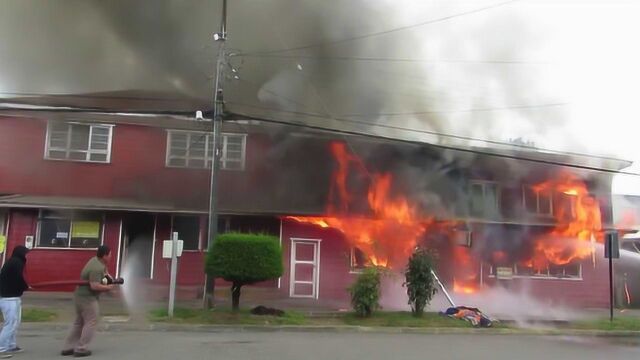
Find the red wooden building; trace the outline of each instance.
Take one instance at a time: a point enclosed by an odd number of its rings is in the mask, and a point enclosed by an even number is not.
[[[201,290],[204,281],[203,258],[208,245],[206,235],[211,149],[208,122],[175,118],[111,117],[100,115],[88,122],[85,117],[0,117],[0,233],[7,236],[7,254],[18,244],[29,244],[33,249],[29,256],[28,276],[31,282],[74,279],[97,245],[107,244],[118,253],[110,269],[118,275],[128,266],[129,275],[144,279],[150,284],[166,284],[169,276],[168,261],[161,258],[163,240],[176,230],[185,244],[178,279],[181,287]],[[607,302],[607,276],[602,259],[586,255],[562,265],[528,266],[521,260],[535,247],[529,239],[553,230],[566,206],[575,216],[576,204],[563,204],[563,195],[555,190],[535,187],[567,170],[584,180],[589,199],[596,199],[602,228],[611,223],[610,194],[611,174],[560,166],[564,163],[589,164],[595,159],[528,152],[458,152],[425,145],[392,143],[381,140],[347,137],[352,158],[359,158],[369,173],[393,173],[393,191],[416,203],[416,210],[443,224],[455,221],[456,225],[446,231],[446,241],[434,240],[441,251],[440,272],[451,287],[461,262],[456,245],[473,256],[473,278],[464,279],[467,287],[493,286],[500,276],[498,269],[507,274],[510,288],[529,287],[536,296],[583,306],[605,306]],[[298,297],[326,303],[344,304],[347,300],[347,288],[370,255],[340,231],[294,220],[287,216],[328,216],[336,195],[334,177],[340,165],[330,150],[330,144],[346,137],[275,126],[253,120],[234,120],[225,123],[219,197],[219,229],[268,232],[280,237],[284,252],[285,275],[275,283],[265,284],[283,297]],[[366,202],[369,179],[354,172],[346,176],[353,200],[348,211],[362,216],[372,215]],[[613,170],[629,165],[623,161],[598,159]],[[429,236],[422,234],[416,243],[427,242]],[[497,260],[498,253],[508,254]]]

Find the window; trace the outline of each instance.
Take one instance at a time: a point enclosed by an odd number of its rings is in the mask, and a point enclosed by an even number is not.
[[[49,159],[108,163],[110,160],[112,129],[112,125],[97,125],[57,122],[49,122],[48,126],[45,158]]]
[[[553,215],[553,207],[552,194],[550,190],[538,190],[531,186],[523,186],[523,204],[525,209],[530,213],[542,215]]]
[[[350,253],[350,272],[360,272],[367,267],[372,265],[371,262],[364,252],[357,248],[352,247]]]
[[[200,242],[200,218],[196,216],[174,216],[172,222],[172,232],[178,232],[179,237],[178,238],[183,241],[183,250],[198,250]]]
[[[172,167],[205,168],[211,168],[213,153],[213,138],[209,133],[201,132],[174,131],[168,131],[168,145],[166,165]],[[220,160],[221,169],[230,170],[243,170],[245,165],[245,158],[246,138],[246,134],[222,134],[222,152]]]
[[[499,217],[499,188],[497,183],[489,182],[485,182],[473,181],[470,186],[470,213],[473,217],[486,218],[495,218]]]
[[[564,265],[556,265],[550,264],[536,270],[530,263],[513,264],[513,275],[519,277],[542,278],[574,279],[582,279],[582,268],[580,263],[572,263]],[[495,276],[496,267],[491,267],[490,272],[490,276]]]
[[[38,234],[36,243],[36,247],[71,248],[97,248],[102,242],[102,231],[103,217],[101,214],[92,212],[84,212],[72,213],[43,210],[41,212],[38,224]]]

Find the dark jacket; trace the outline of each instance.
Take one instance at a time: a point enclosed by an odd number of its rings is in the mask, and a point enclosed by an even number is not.
[[[5,264],[0,271],[0,297],[18,297],[22,296],[24,291],[28,289],[28,285],[25,280],[23,274],[26,263],[26,255],[29,250],[25,247],[20,245],[14,249],[11,257]]]

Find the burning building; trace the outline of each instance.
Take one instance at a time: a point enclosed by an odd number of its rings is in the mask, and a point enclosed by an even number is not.
[[[225,122],[219,200],[221,231],[269,232],[281,238],[286,273],[278,281],[261,284],[280,296],[339,306],[348,303],[347,288],[364,267],[375,265],[401,271],[415,246],[431,247],[438,255],[438,270],[445,284],[459,294],[476,293],[497,285],[515,291],[526,286],[534,296],[578,306],[607,306],[607,269],[599,251],[604,229],[611,225],[611,173],[594,170],[593,161],[612,172],[629,165],[621,160],[569,156],[525,150],[453,148],[286,128],[251,119]],[[160,244],[174,231],[186,242],[178,279],[180,287],[200,292],[204,281],[203,260],[208,244],[206,233],[211,145],[206,123],[186,119],[100,116],[78,117],[0,118],[0,220],[8,251],[20,243],[32,246],[28,275],[33,282],[73,278],[98,244],[110,244],[118,255],[110,270],[117,276],[127,264],[135,267],[133,274],[151,286],[164,286],[170,277]]]

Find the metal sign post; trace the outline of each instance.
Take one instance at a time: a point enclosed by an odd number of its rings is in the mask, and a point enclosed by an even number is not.
[[[177,262],[178,240],[178,232],[172,232],[171,255],[171,261],[170,284],[170,289],[168,311],[168,316],[172,319],[174,315],[175,299],[176,286],[177,268]]]
[[[617,232],[607,232],[605,235],[605,256],[608,260],[609,278],[609,290],[610,312],[610,321],[613,321],[614,297],[613,278],[613,258],[619,258],[620,256],[619,245],[618,240],[618,236]]]

